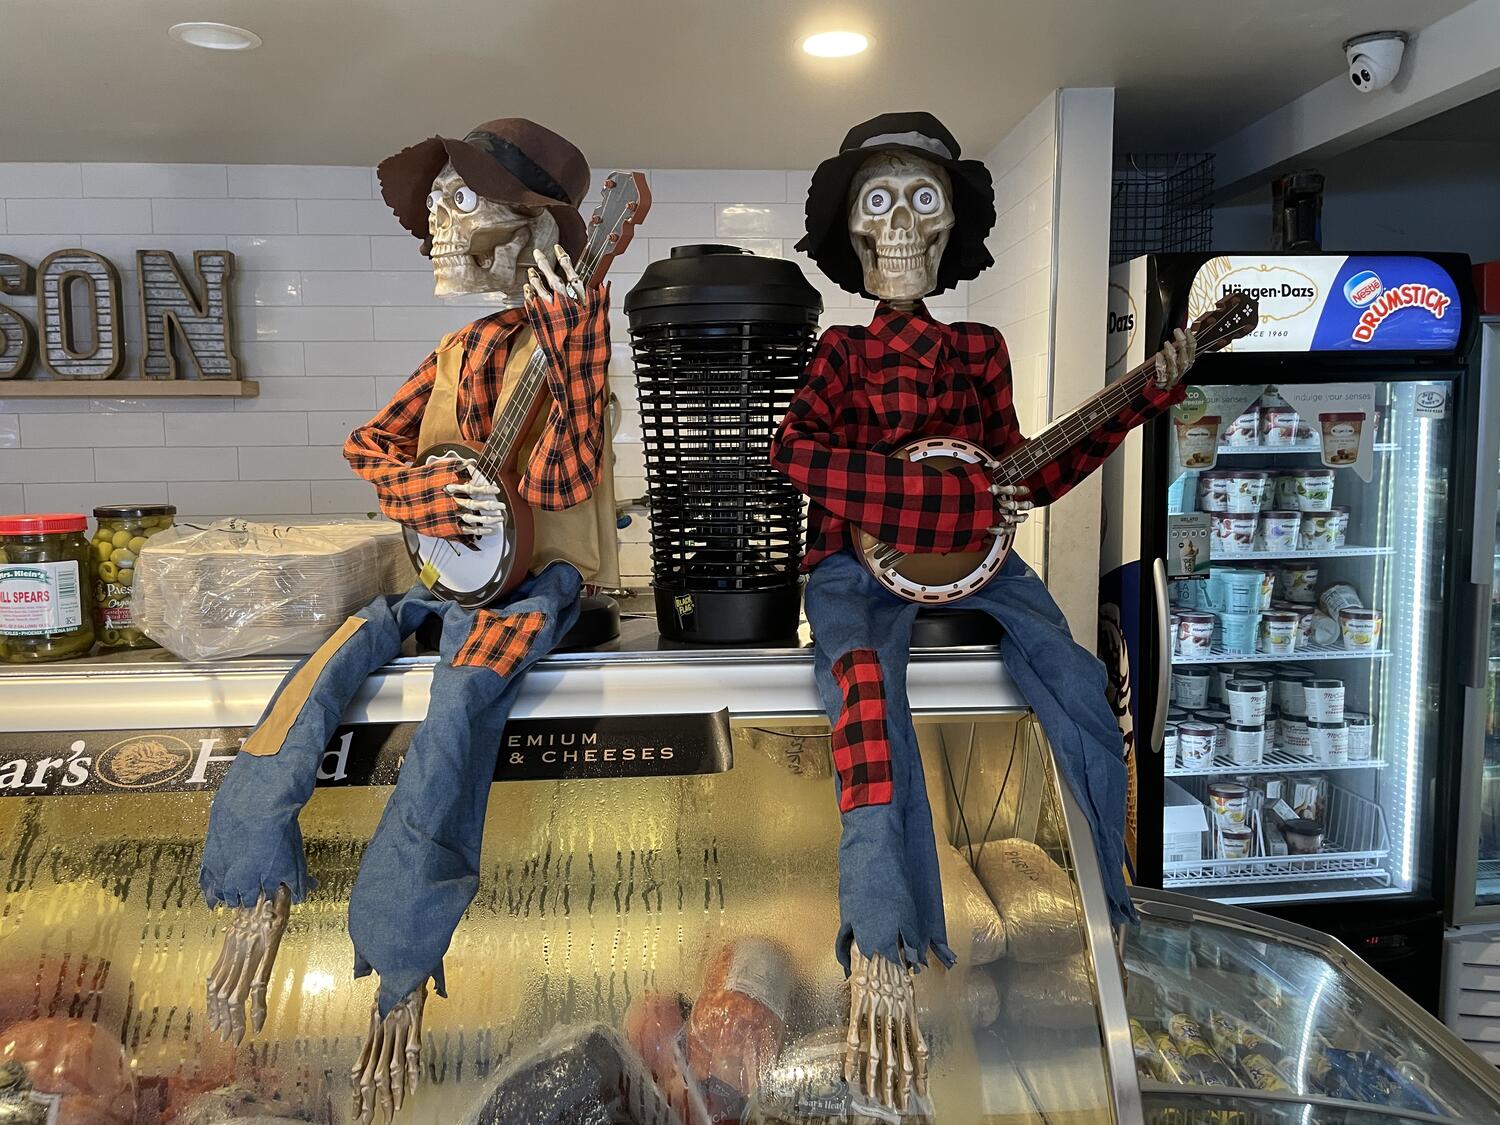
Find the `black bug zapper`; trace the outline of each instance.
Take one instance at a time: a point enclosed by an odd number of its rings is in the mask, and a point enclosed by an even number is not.
[[[670,258],[651,263],[626,299],[640,409],[652,529],[653,582],[659,630],[666,638],[700,643],[741,644],[789,639],[796,634],[800,607],[799,563],[803,552],[803,497],[769,465],[769,445],[811,356],[823,300],[792,262],[753,255],[735,246],[691,245],[673,248]]]

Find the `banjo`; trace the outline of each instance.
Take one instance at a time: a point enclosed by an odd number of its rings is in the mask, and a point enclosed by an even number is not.
[[[474,610],[491,603],[518,586],[528,572],[533,550],[534,524],[532,509],[520,496],[517,450],[545,403],[547,359],[541,347],[535,348],[502,409],[496,415],[490,436],[481,448],[462,442],[441,443],[419,452],[414,464],[419,466],[447,460],[474,460],[474,476],[498,488],[497,501],[505,507],[505,522],[498,530],[479,539],[445,539],[404,529],[407,550],[421,581],[440,597]],[[601,202],[591,217],[586,245],[575,266],[584,285],[598,285],[613,259],[624,251],[650,207],[650,191],[643,173],[614,171],[605,179]]]
[[[1015,529],[1009,528],[978,550],[964,552],[907,554],[860,531],[858,557],[884,587],[905,600],[925,604],[947,604],[973,593],[989,583],[1011,550]],[[1154,356],[1105,387],[1068,415],[998,459],[991,476],[999,484],[1020,484],[1088,437],[1098,424],[1117,415],[1155,376]],[[1193,324],[1199,354],[1218,350],[1253,331],[1258,321],[1258,302],[1254,298],[1237,293],[1226,297]],[[939,468],[989,462],[992,457],[977,444],[958,438],[925,438],[908,443],[890,454]]]

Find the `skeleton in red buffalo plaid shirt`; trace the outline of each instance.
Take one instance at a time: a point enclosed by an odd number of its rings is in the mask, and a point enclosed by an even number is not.
[[[931,952],[950,965],[935,844],[917,742],[904,696],[912,624],[918,607],[889,593],[853,555],[860,530],[907,554],[974,551],[1025,519],[1033,504],[1054,502],[1104,462],[1130,429],[1181,399],[1178,381],[1193,359],[1194,340],[1180,331],[1158,354],[1158,382],[1026,481],[993,484],[991,462],[940,470],[892,454],[919,438],[962,438],[999,458],[1023,442],[1013,405],[1010,360],[1000,332],[980,323],[943,324],[933,319],[920,299],[974,276],[991,263],[983,241],[995,217],[990,177],[982,162],[961,160],[954,137],[929,113],[885,114],[852,129],[838,154],[818,167],[809,190],[804,250],[843,288],[880,300],[867,327],[836,327],[825,332],[771,450],[772,463],[809,497],[806,609],[814,634],[816,675],[830,721],[843,833],[840,850],[840,929],[836,952],[853,978],[844,1072],[856,1094],[900,1109],[925,1092],[926,1048],[916,1022],[910,975]],[[984,611],[1001,621],[1006,667],[1037,713],[1063,772],[1090,817],[1117,920],[1130,915],[1117,847],[1124,819],[1122,749],[1099,662],[1073,642],[1059,610],[1036,575],[1012,554],[988,585],[951,605]]]

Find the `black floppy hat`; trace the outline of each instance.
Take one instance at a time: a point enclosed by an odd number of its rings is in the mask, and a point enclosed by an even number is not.
[[[871,155],[880,152],[906,152],[942,166],[950,176],[955,224],[938,270],[935,294],[951,288],[961,281],[972,279],[994,262],[984,242],[996,219],[991,173],[981,161],[960,159],[960,146],[949,130],[932,114],[925,112],[885,113],[857,125],[846,134],[838,154],[822,162],[813,173],[805,208],[806,233],[795,247],[811,256],[825,275],[847,291],[871,297],[863,286],[863,270],[848,233],[849,191],[858,169]]]
[[[422,241],[423,254],[430,254],[427,199],[433,180],[448,162],[483,199],[545,209],[553,214],[559,229],[559,242],[576,258],[586,242],[586,225],[578,209],[590,186],[590,169],[582,152],[569,141],[545,127],[525,118],[501,118],[479,125],[462,139],[433,136],[383,160],[376,169],[384,198],[404,227]]]

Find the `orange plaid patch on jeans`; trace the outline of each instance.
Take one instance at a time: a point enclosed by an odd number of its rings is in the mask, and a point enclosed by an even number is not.
[[[536,612],[512,614],[497,613],[480,609],[476,614],[473,628],[468,638],[455,655],[453,663],[457,666],[477,666],[489,668],[502,677],[508,677],[527,655],[545,623],[545,615]]]

